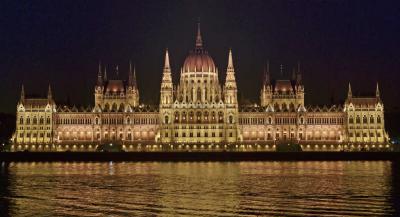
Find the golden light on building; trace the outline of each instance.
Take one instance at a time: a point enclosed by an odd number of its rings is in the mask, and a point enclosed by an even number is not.
[[[294,71],[291,79],[272,79],[269,63],[265,69],[260,95],[259,103],[240,105],[237,99],[238,90],[235,77],[234,56],[231,49],[227,51],[228,61],[223,72],[224,81],[220,81],[220,72],[211,56],[204,47],[199,24],[194,48],[188,55],[180,69],[180,77],[177,83],[173,83],[169,51],[165,51],[164,64],[161,76],[160,102],[157,106],[140,104],[138,85],[136,79],[136,68],[129,62],[128,78],[124,80],[114,77],[100,63],[94,90],[94,106],[81,107],[58,105],[53,98],[51,87],[48,87],[47,98],[28,98],[22,85],[20,100],[17,105],[17,127],[12,139],[14,143],[10,148],[15,151],[21,149],[40,151],[53,150],[65,151],[72,146],[73,150],[96,150],[98,145],[112,142],[132,151],[140,150],[187,149],[203,150],[207,149],[274,150],[278,144],[299,143],[308,150],[317,150],[321,147],[325,150],[337,151],[342,148],[356,150],[374,148],[391,148],[387,143],[389,138],[384,126],[384,107],[377,84],[374,97],[358,97],[353,94],[349,83],[346,101],[342,105],[316,106],[304,104],[305,89],[302,76],[303,72],[299,63]],[[53,143],[60,144],[53,147]]]

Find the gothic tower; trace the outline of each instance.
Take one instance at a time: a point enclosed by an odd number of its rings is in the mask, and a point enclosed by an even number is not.
[[[160,140],[164,143],[171,142],[172,130],[170,124],[172,123],[172,119],[173,89],[173,84],[172,80],[170,64],[169,59],[168,48],[165,54],[165,61],[163,69],[163,73],[160,92],[160,120],[161,124],[160,133]]]
[[[272,87],[270,77],[269,65],[269,61],[267,61],[267,65],[265,69],[264,70],[264,75],[263,84],[260,95],[260,102],[262,107],[265,107],[272,103]]]
[[[235,77],[235,73],[232,56],[232,52],[233,51],[229,50],[228,63],[224,88],[225,112],[227,115],[226,125],[225,127],[226,131],[225,133],[227,142],[236,142],[239,134],[238,127],[238,114],[239,114],[238,110],[237,91],[237,87]]]
[[[137,107],[139,104],[139,91],[137,85],[136,77],[136,73],[135,66],[132,73],[132,65],[130,61],[129,66],[129,71],[128,82],[126,92],[127,100],[128,104],[132,107]]]

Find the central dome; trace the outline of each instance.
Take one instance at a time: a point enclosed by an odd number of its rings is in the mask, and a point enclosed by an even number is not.
[[[200,32],[200,24],[198,24],[198,28],[197,33],[195,50],[189,53],[189,54],[186,58],[183,65],[183,72],[215,72],[216,68],[213,60],[203,48],[202,40]]]
[[[208,54],[206,51],[194,51],[196,52],[191,52],[186,58],[184,62],[183,69],[184,72],[215,72],[215,65],[213,60]]]

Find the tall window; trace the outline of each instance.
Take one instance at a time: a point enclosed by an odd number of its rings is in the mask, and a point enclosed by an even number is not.
[[[19,124],[23,124],[23,117],[20,117],[20,119]]]
[[[201,99],[201,90],[202,89],[198,88],[197,93],[197,100],[200,101]]]
[[[365,116],[363,116],[363,123],[366,124],[367,122],[367,117]]]
[[[379,116],[377,116],[377,123],[380,124],[381,122],[381,117]]]
[[[233,116],[231,114],[229,117],[229,123],[232,124],[233,122]]]
[[[373,116],[370,116],[370,123],[373,124],[374,123],[374,119]]]

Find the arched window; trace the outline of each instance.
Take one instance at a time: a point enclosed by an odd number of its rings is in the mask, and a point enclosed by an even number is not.
[[[200,86],[197,90],[197,100],[200,101],[201,99],[201,91]]]
[[[37,118],[35,116],[33,119],[33,124],[37,124]]]
[[[110,107],[108,103],[106,104],[105,105],[104,110],[107,111],[109,111]]]
[[[360,117],[358,115],[356,118],[356,124],[360,124]]]
[[[218,114],[218,118],[219,122],[223,122],[224,116],[222,112],[219,112]]]
[[[304,118],[302,116],[300,119],[300,124],[304,124]]]
[[[232,124],[233,122],[233,116],[231,114],[229,117],[229,123]]]
[[[129,117],[127,117],[127,119],[126,123],[129,124],[131,123],[129,122],[131,122]]]
[[[365,116],[363,116],[363,123],[366,124],[367,122],[367,117]]]
[[[354,122],[354,118],[351,116],[350,115],[349,122],[351,124],[355,123]]]
[[[46,120],[46,124],[50,124],[50,117],[47,117]]]
[[[272,118],[270,117],[268,117],[268,124],[272,124]]]
[[[381,117],[379,116],[377,116],[377,123],[380,124],[381,122]]]
[[[117,111],[117,105],[114,103],[112,106],[112,111],[115,112]]]
[[[30,118],[28,117],[26,121],[26,124],[30,124]]]
[[[97,126],[99,124],[99,120],[96,116],[95,123]]]
[[[207,121],[208,121],[208,118],[209,114],[210,113],[206,112],[204,114],[204,120]]]
[[[374,118],[371,114],[370,119],[370,123],[373,124],[374,122]]]
[[[185,121],[186,121],[187,117],[186,112],[183,112],[182,115],[182,120]]]
[[[168,124],[169,122],[169,118],[166,114],[165,119],[165,124]]]
[[[197,112],[196,115],[197,124],[198,123],[202,122],[201,121],[201,112]]]
[[[193,121],[194,117],[194,113],[192,112],[190,112],[189,115],[189,121]]]
[[[23,117],[21,115],[19,122],[19,124],[23,124]]]

